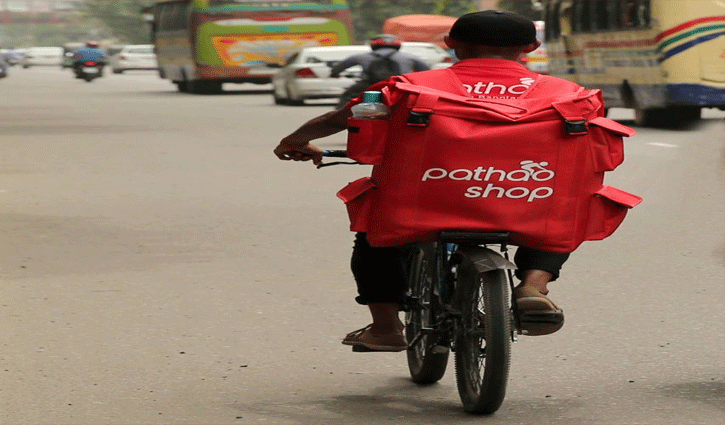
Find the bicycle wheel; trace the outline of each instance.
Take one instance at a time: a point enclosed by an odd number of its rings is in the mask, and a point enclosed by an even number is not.
[[[455,363],[457,387],[465,410],[472,413],[490,414],[496,411],[502,403],[505,395],[510,363],[511,342],[510,335],[510,309],[508,301],[509,286],[504,270],[498,270],[482,273],[477,272],[472,265],[464,263],[459,266],[456,295],[456,305],[461,311],[461,327],[456,336],[455,353]]]
[[[439,381],[445,373],[449,355],[448,347],[436,347],[441,342],[435,335],[422,333],[423,328],[429,328],[435,321],[435,296],[432,290],[436,281],[435,264],[435,249],[433,245],[422,245],[413,253],[410,263],[410,271],[408,277],[409,297],[411,301],[409,308],[405,315],[406,326],[405,330],[407,339],[411,345],[407,351],[408,366],[413,381],[420,384],[429,384]]]

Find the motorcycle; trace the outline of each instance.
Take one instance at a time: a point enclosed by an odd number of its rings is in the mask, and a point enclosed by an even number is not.
[[[83,79],[87,82],[91,82],[93,80],[102,76],[102,70],[105,65],[105,63],[97,61],[85,61],[83,62],[79,62],[75,64],[74,69],[76,76],[76,78]]]

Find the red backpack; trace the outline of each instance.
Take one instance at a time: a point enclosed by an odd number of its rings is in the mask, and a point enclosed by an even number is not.
[[[632,136],[635,131],[603,116],[603,104],[600,90],[587,90],[561,79],[540,75],[519,99],[480,99],[468,97],[453,70],[445,69],[410,74],[396,78],[393,86],[383,89],[383,101],[391,110],[389,120],[349,119],[348,156],[360,162],[374,165],[371,176],[351,182],[337,194],[346,203],[353,231],[366,232],[371,246],[386,246],[435,241],[440,230],[489,231],[510,231],[513,244],[553,252],[571,252],[586,240],[599,240],[611,235],[622,222],[628,209],[642,201],[639,197],[603,184],[604,174],[623,162],[623,136]]]

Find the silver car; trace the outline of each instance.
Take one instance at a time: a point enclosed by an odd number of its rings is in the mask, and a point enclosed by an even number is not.
[[[273,95],[276,104],[300,105],[306,100],[312,99],[339,98],[347,88],[356,82],[362,70],[361,66],[354,66],[342,72],[339,78],[330,78],[331,67],[336,63],[350,56],[371,51],[369,45],[350,45],[348,46],[332,46],[303,48],[290,56],[285,65],[272,77]],[[433,43],[411,42],[403,42],[400,51],[418,56],[429,64],[433,68],[450,66],[453,61],[446,51]]]
[[[108,61],[113,73],[120,74],[128,70],[153,70],[158,69],[157,59],[153,45],[126,45],[110,56]]]

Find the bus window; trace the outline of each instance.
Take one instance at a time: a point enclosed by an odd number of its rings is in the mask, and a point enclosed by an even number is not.
[[[640,28],[648,28],[650,25],[650,0],[639,0],[637,3],[637,10],[636,14],[637,18],[637,26]]]
[[[606,12],[608,23],[608,28],[611,29],[616,30],[621,28],[620,19],[620,3],[616,1],[606,1]]]
[[[587,32],[591,31],[591,0],[575,0],[573,7],[573,14],[574,32],[577,33],[583,32]]]
[[[545,27],[545,41],[549,41],[554,40],[559,38],[561,34],[560,25],[560,12],[561,4],[558,2],[554,3],[547,3],[547,6],[545,14],[546,18]]]
[[[620,2],[621,11],[620,9],[621,19],[621,27],[626,28],[634,28],[636,25],[637,13],[637,9],[636,0],[621,0]]]
[[[594,0],[591,8],[592,18],[592,30],[594,31],[605,30],[610,29],[608,17],[607,12],[607,6],[610,2],[603,0]]]

